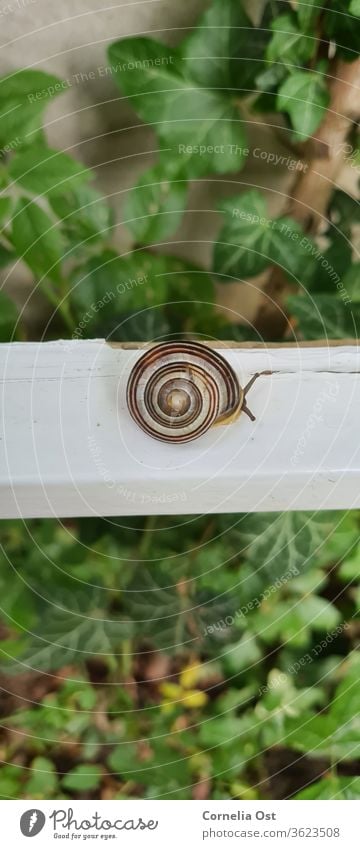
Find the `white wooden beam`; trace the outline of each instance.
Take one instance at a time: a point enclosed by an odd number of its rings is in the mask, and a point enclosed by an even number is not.
[[[313,346],[222,347],[221,353],[231,362],[243,386],[255,371],[270,370],[273,374],[259,378],[247,400],[257,419],[254,424],[244,415],[228,426],[215,427],[199,440],[183,445],[162,444],[145,435],[130,418],[126,407],[125,388],[132,365],[141,354],[141,348],[112,346],[101,340],[42,343],[18,343],[0,346],[1,409],[0,444],[0,517],[54,517],[233,512],[328,509],[360,507],[360,348],[354,344]]]

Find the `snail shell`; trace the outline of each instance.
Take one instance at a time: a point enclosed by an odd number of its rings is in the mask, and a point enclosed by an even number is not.
[[[155,439],[167,442],[184,443],[200,437],[213,425],[236,417],[244,409],[245,395],[235,373],[227,361],[217,352],[197,342],[162,342],[144,353],[135,365],[130,375],[127,387],[127,401],[129,412],[140,428]]]

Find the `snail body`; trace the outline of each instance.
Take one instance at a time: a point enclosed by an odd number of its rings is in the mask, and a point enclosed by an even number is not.
[[[215,424],[226,424],[238,417],[243,409],[254,421],[254,418],[246,406],[246,392],[257,376],[256,374],[246,387],[242,388],[234,371],[227,361],[217,352],[197,342],[180,341],[161,343],[147,350],[136,363],[129,377],[127,388],[127,403],[130,414],[142,430],[154,438],[166,442],[183,443],[199,438]]]

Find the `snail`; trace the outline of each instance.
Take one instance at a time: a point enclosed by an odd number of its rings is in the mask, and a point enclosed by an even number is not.
[[[183,443],[199,438],[214,424],[227,424],[236,419],[243,410],[253,422],[255,418],[246,405],[246,394],[259,375],[255,374],[244,388],[240,386],[237,376],[225,358],[215,351],[202,344],[195,342],[182,341],[159,343],[145,352],[132,369],[127,386],[127,403],[130,414],[141,429],[154,438],[166,442]]]

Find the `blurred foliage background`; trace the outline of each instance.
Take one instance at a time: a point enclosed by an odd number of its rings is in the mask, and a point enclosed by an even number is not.
[[[360,798],[359,635],[359,519],[357,513],[288,513],[164,519],[4,522],[0,523],[1,649],[0,797],[4,798],[333,798]],[[358,149],[360,2],[260,2],[256,22],[239,0],[213,0],[191,32],[174,47],[146,37],[125,38],[110,47],[108,58],[114,81],[113,98],[126,97],[139,119],[152,127],[158,158],[127,196],[123,220],[131,235],[132,249],[124,254],[117,248],[115,211],[96,186],[93,172],[67,153],[49,147],[43,125],[48,103],[66,90],[66,81],[39,70],[21,70],[0,79],[0,259],[5,287],[0,292],[0,341],[103,337],[119,341],[150,341],[177,337],[261,341],[357,338],[360,309],[360,278],[357,254],[359,153]],[[198,180],[216,180],[220,228],[206,269],[176,254],[176,233],[189,202],[188,188]],[[288,169],[293,180],[276,217],[269,213],[269,192],[242,179],[242,170],[251,157],[274,170],[274,194],[277,164]],[[5,283],[24,263],[31,272],[42,312],[35,331]],[[258,292],[258,308],[251,323],[239,295],[227,310],[220,306],[224,292],[240,281]],[[340,184],[345,163],[351,187]],[[264,137],[254,145],[253,127]]]

